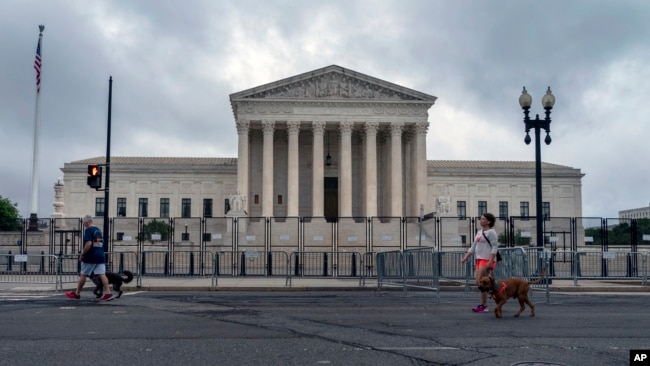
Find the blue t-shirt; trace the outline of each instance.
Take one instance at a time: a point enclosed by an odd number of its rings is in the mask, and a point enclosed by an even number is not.
[[[94,226],[91,226],[85,229],[83,242],[84,247],[86,242],[91,241],[93,245],[89,251],[83,257],[82,261],[86,263],[105,263],[105,255],[103,247],[103,238],[102,233],[100,229]]]

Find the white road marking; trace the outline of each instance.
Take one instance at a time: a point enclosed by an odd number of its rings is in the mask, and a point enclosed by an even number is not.
[[[374,347],[375,349],[380,350],[458,350],[459,348],[452,347],[438,346],[424,346],[420,347]]]

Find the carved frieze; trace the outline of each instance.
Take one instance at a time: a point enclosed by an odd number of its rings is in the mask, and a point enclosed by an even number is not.
[[[288,99],[348,99],[393,100],[421,100],[413,96],[356,78],[348,75],[335,72],[331,72],[323,75],[301,80],[256,93],[246,96],[247,99],[277,98]]]

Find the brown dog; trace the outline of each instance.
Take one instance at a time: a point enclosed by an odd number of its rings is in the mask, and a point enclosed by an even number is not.
[[[479,291],[486,292],[494,299],[496,306],[494,312],[497,318],[502,318],[502,306],[511,298],[517,298],[520,306],[519,311],[515,313],[514,317],[518,317],[525,309],[525,304],[529,305],[531,312],[530,317],[535,317],[535,306],[529,299],[528,294],[530,285],[540,283],[544,278],[544,270],[541,277],[533,282],[518,278],[511,278],[506,280],[498,281],[493,277],[491,273],[481,278],[479,282]]]

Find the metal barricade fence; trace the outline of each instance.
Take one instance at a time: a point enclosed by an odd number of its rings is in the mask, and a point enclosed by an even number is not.
[[[466,251],[450,251],[448,252],[438,252],[438,266],[440,279],[442,279],[453,282],[462,282],[465,286],[465,291],[469,291],[469,285],[474,282],[474,276],[472,271],[473,267],[468,261],[465,265],[461,264],[461,260],[466,253]]]
[[[140,276],[145,277],[170,277],[174,278],[183,277],[212,277],[212,286],[215,286],[216,278],[216,274],[214,270],[214,257],[211,251],[190,251],[143,251],[141,259]]]
[[[67,254],[59,256],[59,266],[58,270],[60,275],[61,282],[62,284],[77,283],[79,277],[80,269],[79,254]]]
[[[215,252],[215,273],[217,277],[222,276],[284,276],[288,278],[289,274],[289,263],[288,254],[283,251],[256,251],[248,250],[246,251],[225,251]]]
[[[108,252],[107,270],[114,272],[132,271],[137,277],[137,286],[141,286],[141,276],[160,277],[212,277],[216,287],[216,276],[285,276],[290,286],[291,276],[308,277],[358,277],[360,285],[365,285],[365,279],[376,276],[379,286],[395,285],[405,287],[422,287],[439,291],[440,280],[465,281],[465,289],[475,285],[473,274],[474,261],[470,260],[465,265],[459,264],[466,251],[436,252],[433,248],[426,247],[376,253],[342,252],[293,252],[289,254],[283,251],[234,251],[230,252],[190,251],[176,251]],[[552,252],[540,247],[499,248],[503,260],[497,265],[496,278],[516,277],[531,280],[538,278],[543,269],[548,280],[532,287],[535,291],[544,290],[548,298],[550,280],[572,279],[577,286],[578,280],[629,279],[639,280],[646,287],[649,269],[648,252],[601,251],[577,252],[564,250]],[[17,254],[0,254],[0,282],[13,283],[32,283],[55,284],[57,291],[64,284],[77,283],[80,266],[77,254],[54,255]]]
[[[361,286],[365,286],[366,282],[365,282],[367,278],[374,278],[377,276],[376,261],[376,254],[378,253],[372,252],[367,252],[363,254],[361,261],[362,265],[361,280]]]
[[[54,285],[57,290],[62,289],[60,273],[58,270],[59,266],[59,259],[56,255],[34,254],[2,254],[3,260],[0,269],[0,283],[16,283],[43,284]]]
[[[576,273],[576,252],[568,250],[557,250],[548,252],[549,266],[549,278],[561,280],[571,280],[575,279]]]
[[[288,285],[290,281],[289,276],[289,264],[288,253],[281,251],[256,251],[249,250],[245,251],[225,251],[215,252],[215,274],[216,278],[226,276],[285,276],[285,285]]]
[[[222,276],[235,276],[239,273],[238,266],[239,268],[240,251],[220,251],[214,253],[215,265],[215,273],[217,277]]]
[[[289,284],[292,276],[299,277],[359,277],[359,285],[365,282],[362,268],[363,264],[363,258],[359,252],[337,252],[333,251],[315,252],[306,252],[295,252],[291,253],[289,263]]]
[[[574,285],[577,285],[578,279],[639,279],[644,287],[647,283],[648,267],[648,254],[640,252],[591,251],[593,252],[576,252],[574,258]]]
[[[530,262],[537,262],[540,253],[535,247],[534,249],[519,247],[512,248],[500,248],[499,251],[503,260],[498,263],[495,272],[495,276],[498,278],[506,278],[515,277],[527,279],[530,279],[532,271],[536,273],[539,271],[531,270]]]
[[[399,251],[395,251],[381,252],[376,255],[378,287],[387,286],[401,286],[406,293],[408,288],[418,288],[432,290],[436,291],[438,304],[440,300],[440,281],[439,283],[440,264],[439,253],[432,247],[422,247],[424,248],[410,249]]]

